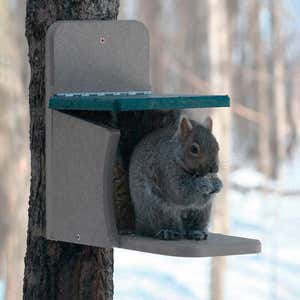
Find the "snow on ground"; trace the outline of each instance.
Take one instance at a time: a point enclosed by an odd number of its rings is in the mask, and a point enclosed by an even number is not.
[[[248,168],[239,169],[231,173],[230,179],[231,183],[234,183],[241,186],[249,188],[257,188],[262,186],[267,183],[266,182],[265,176],[258,172],[254,169],[250,167],[246,167]]]
[[[283,186],[285,190],[291,191],[300,190],[300,148],[297,154],[299,155],[296,155],[285,164],[283,165],[282,170],[282,174],[283,180],[281,184],[282,188]]]
[[[0,280],[0,300],[4,300],[4,293],[5,289],[4,282]]]
[[[149,300],[155,299],[159,300],[172,299],[176,300],[187,299],[185,300],[204,299],[208,297],[207,292],[209,281],[207,274],[209,273],[209,259],[190,259],[171,257],[166,257],[159,255],[144,253],[133,251],[119,249],[115,249],[115,271],[114,275],[115,291],[115,299],[131,299],[129,300],[138,299]]]

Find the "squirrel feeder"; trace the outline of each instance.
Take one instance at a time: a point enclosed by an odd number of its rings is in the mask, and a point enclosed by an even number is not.
[[[113,205],[112,181],[113,172],[120,134],[119,130],[100,125],[86,118],[76,116],[71,112],[78,111],[111,112],[216,107],[229,107],[229,97],[225,95],[157,95],[152,93],[149,76],[149,35],[143,24],[135,21],[61,21],[53,24],[48,30],[46,42],[46,203],[46,235],[48,239],[101,247],[115,247],[174,256],[192,257],[218,256],[257,253],[261,250],[260,242],[256,240],[219,234],[209,233],[207,240],[201,241],[180,240],[166,241],[133,235],[120,235],[117,230]]]

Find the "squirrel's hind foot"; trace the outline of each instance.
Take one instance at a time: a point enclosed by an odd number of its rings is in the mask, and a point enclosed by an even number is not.
[[[164,240],[178,240],[182,238],[182,236],[180,232],[174,230],[166,229],[161,229],[155,236],[156,238]]]
[[[192,240],[206,240],[208,235],[207,232],[199,230],[191,230],[186,233],[186,238]]]

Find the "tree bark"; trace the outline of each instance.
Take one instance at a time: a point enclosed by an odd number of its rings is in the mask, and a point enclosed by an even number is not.
[[[46,240],[43,236],[45,229],[45,103],[44,73],[45,69],[45,35],[48,27],[57,20],[117,19],[119,0],[83,0],[79,1],[37,0],[27,0],[26,32],[29,48],[29,60],[31,68],[31,80],[29,90],[30,118],[31,179],[31,184],[29,204],[29,219],[27,237],[27,248],[25,260],[25,267],[23,295],[23,299],[33,300],[50,299],[113,299],[113,249],[104,249]]]

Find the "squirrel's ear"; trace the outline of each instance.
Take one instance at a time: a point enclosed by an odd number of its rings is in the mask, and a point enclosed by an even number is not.
[[[211,118],[212,117],[207,116],[209,117],[206,117],[205,121],[204,119],[203,126],[205,127],[211,131],[212,131],[213,126],[213,122]]]
[[[191,134],[192,130],[192,125],[190,121],[186,115],[181,115],[180,117],[179,124],[177,132],[178,136],[182,139],[185,139]]]

